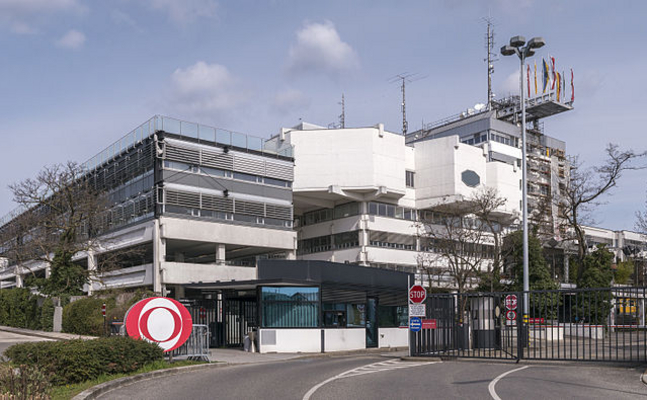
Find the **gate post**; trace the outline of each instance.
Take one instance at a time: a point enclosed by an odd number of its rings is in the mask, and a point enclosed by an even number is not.
[[[517,312],[516,316],[517,328],[517,364],[524,356],[524,348],[526,344],[527,337],[524,320],[525,319],[522,315],[523,310],[518,310],[522,312]],[[516,295],[518,299],[523,299],[523,292]]]

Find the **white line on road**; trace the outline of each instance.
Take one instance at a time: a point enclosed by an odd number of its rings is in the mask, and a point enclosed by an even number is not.
[[[309,400],[314,393],[320,388],[330,382],[340,379],[357,376],[373,373],[398,369],[415,367],[418,366],[439,363],[439,361],[431,362],[413,362],[397,360],[390,360],[366,365],[343,372],[324,381],[314,386],[304,395],[303,400]]]
[[[493,380],[492,380],[488,386],[488,389],[491,396],[494,400],[502,400],[497,394],[495,390],[495,386],[498,382],[501,379],[510,374],[514,372],[520,371],[524,369],[531,367],[529,366],[525,366],[512,370],[508,371],[498,376]]]

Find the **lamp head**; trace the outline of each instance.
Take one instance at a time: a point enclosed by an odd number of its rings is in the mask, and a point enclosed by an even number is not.
[[[506,46],[501,47],[501,53],[503,56],[507,56],[514,55],[516,49],[509,45],[504,45]]]
[[[524,46],[526,42],[524,36],[515,36],[510,39],[510,46],[515,47],[520,47]]]
[[[541,37],[533,37],[528,43],[528,47],[533,49],[537,49],[543,47],[545,44],[545,40]]]

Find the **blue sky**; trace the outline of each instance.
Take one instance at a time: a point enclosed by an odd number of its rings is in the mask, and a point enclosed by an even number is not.
[[[341,93],[346,97],[346,126],[369,126],[382,121],[390,131],[401,131],[400,87],[388,79],[400,73],[416,73],[423,78],[407,85],[407,112],[410,132],[425,123],[451,116],[486,100],[485,24],[482,18],[490,15],[495,24],[497,50],[513,35],[543,36],[547,43],[537,57],[555,56],[559,70],[575,69],[576,110],[544,120],[545,133],[567,142],[567,152],[590,164],[599,163],[607,142],[638,150],[647,148],[642,132],[647,124],[643,98],[647,85],[644,18],[647,13],[647,2],[629,1],[616,5],[608,1],[536,1],[520,0],[478,1],[310,1],[120,0],[102,1],[64,0],[0,0],[0,132],[2,147],[0,159],[0,215],[14,208],[7,185],[35,175],[43,165],[72,160],[83,162],[155,114],[163,114],[263,137],[273,135],[283,126],[293,126],[301,120],[323,125],[338,121]],[[605,205],[598,208],[596,225],[615,229],[634,229],[634,213],[644,207],[647,184],[645,171],[627,173]],[[492,80],[498,98],[517,93],[518,59],[499,57]]]

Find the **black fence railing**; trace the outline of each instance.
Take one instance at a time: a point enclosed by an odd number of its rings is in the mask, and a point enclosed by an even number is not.
[[[430,294],[426,301],[426,315],[419,331],[410,333],[411,354],[415,356],[432,355],[459,357],[507,359],[610,361],[647,362],[647,329],[645,325],[646,287],[635,288],[614,288],[537,291],[527,292],[528,312],[524,319],[524,292],[512,292],[453,294]]]

